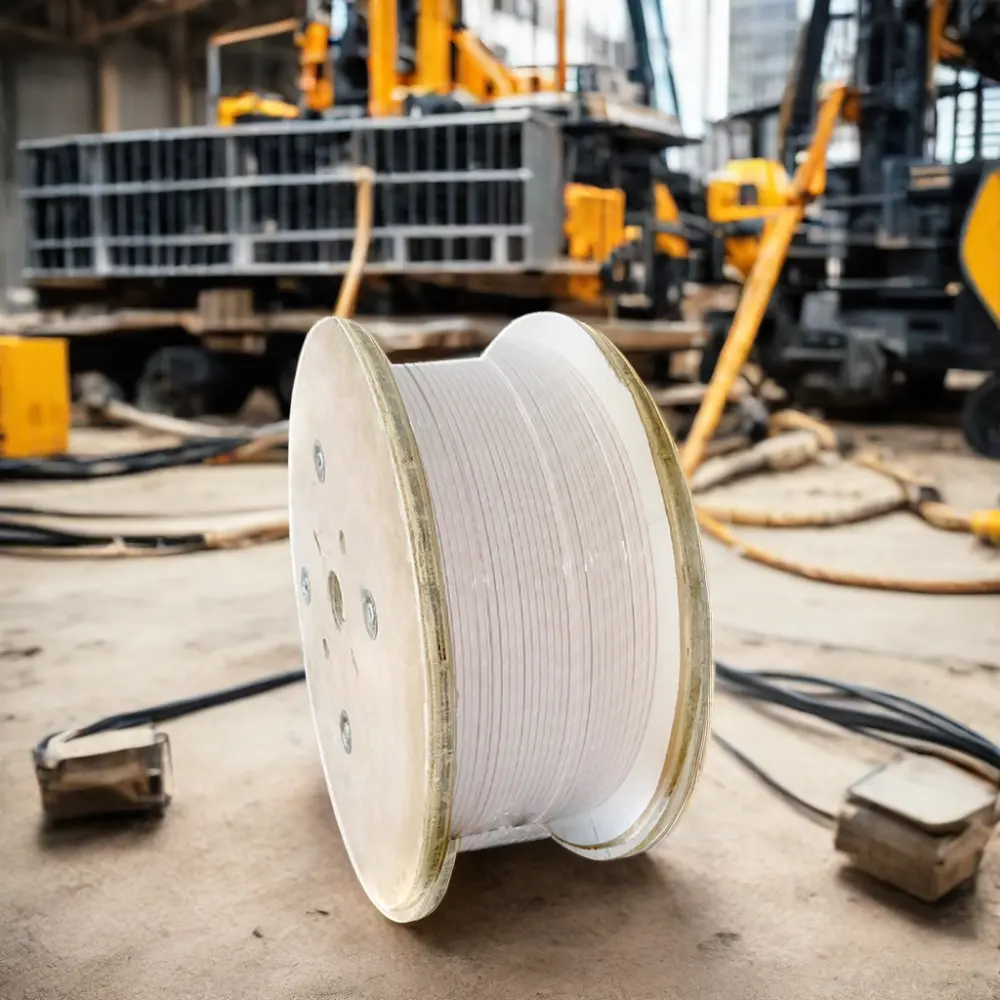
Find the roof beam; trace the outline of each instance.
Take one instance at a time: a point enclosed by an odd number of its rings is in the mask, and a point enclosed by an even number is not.
[[[92,26],[83,40],[88,43],[94,43],[115,34],[126,32],[178,15],[185,14],[216,1],[214,0],[174,0],[174,3],[162,2],[146,3],[120,18]]]
[[[67,36],[48,29],[32,25],[25,24],[5,18],[0,18],[0,36],[9,35],[45,45],[63,45],[72,44],[72,40]]]

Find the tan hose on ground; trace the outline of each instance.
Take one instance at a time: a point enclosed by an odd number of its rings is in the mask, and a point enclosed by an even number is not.
[[[937,501],[914,502],[913,489],[930,489],[907,469],[883,461],[879,456],[864,454],[856,459],[857,464],[887,476],[899,487],[900,495],[882,500],[867,500],[846,511],[806,513],[774,513],[696,504],[696,513],[702,529],[744,558],[768,567],[816,581],[836,585],[890,591],[944,595],[969,595],[1000,594],[1000,578],[958,581],[922,580],[878,576],[815,566],[789,559],[741,539],[722,521],[746,526],[783,528],[830,527],[868,520],[901,509],[914,509],[928,522],[944,530],[980,532],[994,531],[1000,539],[1000,511],[979,512],[968,517],[958,514],[945,504]],[[975,518],[980,518],[979,531],[975,527]],[[782,439],[770,439],[772,444]]]
[[[768,431],[772,435],[794,430],[806,430],[812,432],[816,437],[822,449],[835,452],[839,450],[839,443],[836,432],[826,422],[796,410],[786,409],[771,414],[768,421]]]
[[[906,496],[901,496],[863,500],[848,509],[801,512],[781,512],[699,503],[697,509],[708,517],[717,521],[740,526],[768,528],[826,528],[861,523],[906,508],[908,504]]]
[[[881,473],[891,479],[899,489],[899,495],[881,500],[867,500],[845,511],[827,511],[803,513],[778,513],[695,503],[696,514],[703,530],[744,558],[777,570],[828,584],[891,591],[945,595],[967,595],[1000,594],[1000,578],[968,581],[919,580],[877,576],[815,566],[789,559],[741,539],[724,522],[745,526],[783,528],[828,527],[857,523],[903,509],[914,509],[929,523],[946,530],[973,531],[973,519],[982,515],[982,531],[995,530],[1000,538],[1000,517],[992,519],[999,512],[981,512],[966,518],[939,501],[914,503],[914,488],[930,489],[907,469],[881,461],[878,456],[863,454],[855,461],[861,466]],[[788,419],[788,410],[782,421],[789,427],[799,422]],[[763,443],[774,446],[783,440],[779,437]],[[776,468],[758,463],[755,468]]]
[[[696,494],[759,471],[789,471],[814,462],[819,455],[820,445],[816,435],[807,431],[795,431],[761,441],[742,451],[708,459],[688,478],[692,492]]]
[[[973,534],[986,543],[1000,545],[1000,510],[980,510],[967,515],[957,511],[945,502],[932,481],[921,477],[904,466],[885,460],[878,452],[867,451],[852,458],[853,463],[892,480],[901,490],[900,497],[886,500],[865,501],[848,511],[801,515],[746,511],[736,508],[717,508],[717,519],[736,524],[779,527],[831,526],[867,520],[898,509],[908,508],[930,525],[940,530]],[[823,421],[795,410],[785,410],[774,413],[769,420],[769,433],[782,435],[771,441],[790,441],[794,436],[786,431],[807,431],[814,435],[820,448],[836,450],[838,446],[836,431]],[[698,490],[698,472],[691,480],[693,490]],[[768,467],[775,470],[781,467],[772,463]],[[699,472],[708,469],[706,464]]]
[[[933,483],[920,477],[905,467],[885,460],[880,454],[867,452],[855,457],[854,461],[859,465],[893,480],[908,492],[910,508],[927,523],[940,530],[972,534],[986,544],[1000,546],[1000,509],[979,510],[966,515],[959,512],[946,503]]]
[[[737,478],[763,471],[788,471],[815,462],[823,449],[837,449],[837,438],[831,427],[816,419],[792,410],[785,410],[775,414],[768,424],[772,435],[784,428],[798,428],[766,439],[736,455],[707,460],[690,479],[691,491],[696,494]],[[700,502],[697,507],[711,518],[729,524],[756,527],[785,528],[830,527],[859,523],[908,507],[910,503],[909,491],[902,485],[895,482],[895,495],[882,498],[864,498],[849,508],[806,512],[780,512]]]
[[[1000,578],[991,579],[956,581],[922,580],[876,576],[814,566],[786,558],[742,540],[723,524],[701,509],[695,508],[699,523],[705,531],[744,558],[768,567],[816,581],[836,585],[890,591],[942,595],[977,595],[1000,594]]]
[[[224,438],[257,438],[283,432],[287,435],[287,421],[281,421],[258,427],[230,424],[219,425],[184,419],[164,414],[145,411],[122,401],[108,398],[102,399],[92,397],[83,399],[84,405],[97,416],[112,423],[138,428],[142,430],[185,438],[219,439]]]

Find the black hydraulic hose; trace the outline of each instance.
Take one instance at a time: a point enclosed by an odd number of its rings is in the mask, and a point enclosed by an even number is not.
[[[948,750],[955,751],[1000,770],[1000,747],[979,733],[919,703],[875,689],[871,690],[798,674],[767,674],[738,670],[722,663],[717,663],[717,676],[723,688],[736,695],[773,704],[810,715],[862,735],[897,737],[935,745]],[[869,704],[883,710],[871,711],[838,704],[829,697],[811,696],[776,683],[774,677],[798,684],[823,684],[837,693]]]
[[[198,464],[207,460],[228,455],[251,440],[247,438],[227,438],[223,439],[192,441],[166,448],[104,456],[90,456],[86,457],[67,455],[42,459],[0,459],[0,481],[26,480],[31,481],[76,481],[130,475],[167,468]]]
[[[206,541],[204,533],[190,533],[173,535],[153,534],[84,534],[19,522],[0,520],[0,549],[11,548],[62,548],[67,549],[114,545],[140,549],[163,548],[182,546],[204,545]]]

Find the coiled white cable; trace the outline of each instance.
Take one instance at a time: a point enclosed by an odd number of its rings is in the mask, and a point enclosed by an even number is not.
[[[606,801],[622,783],[636,756],[650,706],[656,649],[650,556],[633,476],[605,415],[588,386],[549,351],[521,345],[516,359],[479,359],[400,367],[394,370],[425,465],[442,551],[448,602],[453,626],[457,693],[456,785],[451,828],[460,836],[536,824],[571,815]]]
[[[550,835],[577,853],[604,860],[648,849],[676,822],[699,772],[710,719],[711,657],[706,588],[696,522],[671,441],[645,388],[602,336],[563,316],[541,314],[516,321],[478,358],[391,367],[371,337],[350,321],[326,320],[311,331],[300,360],[290,423],[291,535],[305,663],[324,770],[347,850],[369,897],[393,920],[416,920],[440,902],[456,852]]]

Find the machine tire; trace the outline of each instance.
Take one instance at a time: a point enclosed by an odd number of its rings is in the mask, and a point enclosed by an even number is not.
[[[992,374],[969,395],[962,412],[961,422],[965,439],[971,449],[979,454],[989,458],[1000,460],[1000,374]]]
[[[136,403],[141,409],[189,419],[196,419],[206,415],[232,415],[240,410],[254,388],[254,381],[239,357],[223,360],[200,347],[165,347],[152,353],[139,379],[136,390]]]
[[[930,410],[940,409],[947,403],[948,397],[946,382],[947,371],[908,372],[902,394],[904,403],[917,409]]]
[[[703,348],[699,364],[698,373],[699,381],[706,385],[710,382],[726,340],[733,315],[733,313],[711,312],[706,315],[705,319],[709,334],[707,342]]]
[[[683,279],[687,261],[683,266],[668,255],[660,253],[654,257],[654,286],[656,299],[653,318],[679,322],[683,316],[684,284]]]

